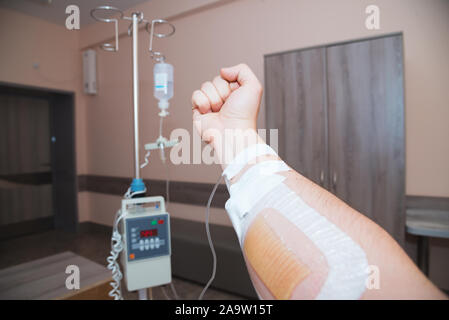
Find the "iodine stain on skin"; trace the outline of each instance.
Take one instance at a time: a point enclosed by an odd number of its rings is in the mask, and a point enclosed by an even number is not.
[[[244,244],[244,250],[245,258],[250,265],[249,271],[255,283],[255,287],[262,298],[291,299],[312,299],[316,297],[325,281],[329,269],[325,257],[310,239],[292,223],[280,213],[274,209],[268,208],[262,210],[254,220],[248,230]],[[278,234],[277,230],[282,230],[282,234]]]

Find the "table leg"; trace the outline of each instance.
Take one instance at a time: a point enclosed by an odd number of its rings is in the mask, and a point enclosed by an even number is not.
[[[429,238],[424,236],[418,236],[418,265],[419,267],[426,276],[428,276],[429,272]]]

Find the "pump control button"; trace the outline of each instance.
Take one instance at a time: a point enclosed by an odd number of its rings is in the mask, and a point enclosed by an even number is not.
[[[145,245],[145,250],[148,250],[150,248],[150,244],[148,239],[145,239],[145,243],[144,247]]]

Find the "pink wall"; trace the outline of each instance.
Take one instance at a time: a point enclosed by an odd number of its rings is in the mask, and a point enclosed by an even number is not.
[[[406,182],[407,195],[449,196],[449,127],[446,121],[449,117],[449,92],[444,88],[449,79],[447,55],[449,51],[449,41],[443,31],[448,29],[448,1],[434,0],[425,4],[418,0],[376,1],[381,10],[381,31],[369,31],[364,26],[364,9],[368,1],[348,0],[336,2],[323,1],[296,1],[254,0],[227,1],[205,0],[196,3],[187,2],[181,7],[162,1],[144,3],[128,11],[140,9],[154,16],[172,16],[178,32],[172,38],[155,42],[156,47],[162,49],[175,67],[175,96],[171,103],[171,115],[166,123],[165,129],[186,128],[191,132],[190,94],[205,80],[212,78],[221,66],[230,65],[244,61],[249,64],[263,82],[263,54],[400,31],[404,32],[406,111]],[[124,34],[120,39],[120,52],[110,53],[97,49],[99,94],[93,97],[84,95],[81,90],[81,62],[80,47],[87,48],[91,42],[96,49],[99,40],[108,38],[106,24],[95,24],[78,31],[68,31],[63,27],[13,11],[0,9],[0,39],[2,44],[0,66],[0,80],[10,82],[75,91],[76,96],[77,154],[77,168],[79,174],[87,173],[120,176],[132,176],[131,51],[130,38]],[[157,137],[157,109],[152,94],[152,63],[147,51],[148,33],[140,31],[141,127],[140,133],[142,144]],[[171,178],[175,180],[213,182],[220,169],[213,165],[170,165]],[[144,177],[164,179],[166,174],[159,159],[154,153],[150,160],[152,164],[143,170]],[[81,193],[82,218],[96,220],[97,213],[89,215],[88,195]],[[182,216],[189,219],[200,219],[202,213],[186,209]],[[259,124],[264,124],[264,111],[262,107]],[[35,62],[39,63],[39,69],[32,68]],[[221,223],[230,223],[225,218]]]
[[[449,39],[446,34],[449,29],[449,2],[442,0],[425,1],[415,0],[378,1],[354,0],[331,1],[319,0],[310,1],[290,0],[240,0],[170,20],[176,25],[177,31],[174,37],[154,43],[162,50],[175,68],[175,96],[171,102],[171,113],[165,128],[186,128],[192,133],[190,99],[192,91],[217,74],[220,67],[245,62],[251,66],[258,77],[263,81],[263,55],[276,52],[403,31],[404,37],[405,88],[406,118],[406,194],[449,197],[449,116],[447,83],[449,83]],[[88,173],[118,176],[131,176],[133,172],[131,94],[131,40],[125,36],[120,38],[120,52],[112,54],[98,50],[100,92],[98,96],[88,98]],[[158,123],[156,103],[152,95],[152,62],[147,52],[148,34],[142,30],[139,35],[141,122],[140,134],[142,145],[157,138]],[[184,181],[215,182],[221,170],[215,165],[170,165],[170,179]],[[431,278],[440,286],[449,288],[449,279],[446,271],[449,267],[449,251],[447,242],[433,241],[431,249]],[[93,194],[89,195],[90,207],[90,220],[111,225],[113,214],[118,207],[120,197]],[[171,216],[204,222],[204,207],[173,204],[170,209]],[[364,23],[366,6],[375,3],[381,9],[381,29],[377,31],[366,30]],[[165,169],[156,154],[152,154],[149,166],[142,171],[144,178],[165,179]],[[212,215],[214,223],[231,225],[223,209],[215,209]],[[417,248],[411,242],[407,250],[413,255]],[[265,124],[263,107],[258,123]],[[88,32],[95,33],[95,25]]]
[[[0,81],[39,87],[64,90],[75,92],[75,106],[77,169],[78,174],[87,173],[86,141],[86,107],[85,96],[82,92],[82,78],[81,55],[79,49],[79,31],[69,31],[64,27],[30,16],[14,11],[0,8]],[[85,195],[81,193],[78,202],[80,207],[79,216],[80,222],[88,219],[89,213]],[[38,69],[32,67],[36,63],[40,65]]]
[[[176,128],[186,128],[192,133],[190,99],[192,91],[200,86],[202,82],[216,75],[220,67],[245,62],[251,66],[259,78],[263,81],[263,54],[402,31],[404,35],[406,118],[406,194],[449,197],[449,116],[447,83],[449,83],[449,39],[446,34],[449,29],[449,2],[445,0],[422,1],[418,0],[343,0],[339,1],[271,0],[194,0],[184,1],[182,6],[174,6],[173,1],[153,0],[137,7],[153,17],[170,17],[177,29],[175,37],[155,41],[155,46],[166,54],[167,58],[175,67],[175,96],[171,102],[171,114],[165,126],[166,131]],[[74,91],[76,96],[76,129],[77,173],[129,177],[133,174],[131,92],[131,42],[128,36],[120,36],[120,52],[108,53],[97,49],[98,42],[112,36],[110,25],[97,24],[78,31],[68,31],[63,27],[12,11],[0,8],[0,81]],[[152,95],[152,62],[147,51],[148,34],[142,30],[139,34],[141,125],[140,131],[141,145],[156,138],[158,123],[156,103]],[[120,202],[120,197],[81,192],[79,196],[80,220],[110,224]],[[83,95],[81,88],[81,50],[91,46],[97,50],[99,93],[94,97]],[[170,165],[170,179],[185,181],[214,182],[220,173],[217,165]],[[169,208],[173,216],[200,221],[204,220],[204,207],[173,204]],[[375,3],[381,9],[381,30],[369,31],[364,27],[365,6]],[[142,171],[144,178],[165,179],[165,169],[155,152],[150,158],[150,165]],[[443,259],[437,269],[431,270],[443,287],[449,288],[449,281],[441,271],[449,268],[449,259]],[[221,209],[213,209],[212,222],[231,225],[226,213]],[[432,247],[431,256],[447,254],[447,247],[438,244]],[[264,111],[262,107],[259,124],[264,125]],[[33,62],[39,62],[39,70],[33,68]]]
[[[449,91],[444,88],[449,81],[448,67],[449,42],[444,30],[449,30],[449,2],[442,0],[436,0],[424,3],[418,0],[374,1],[381,8],[381,28],[378,32],[365,29],[365,7],[373,1],[346,0],[337,2],[320,0],[316,1],[301,1],[241,0],[171,20],[178,27],[175,36],[169,39],[156,41],[155,45],[165,53],[168,59],[175,67],[175,96],[171,102],[171,113],[165,128],[185,128],[192,132],[191,122],[190,98],[192,91],[200,86],[202,82],[216,75],[220,67],[245,62],[251,66],[259,78],[263,81],[263,54],[402,31],[404,33],[406,116],[406,190],[409,195],[449,196],[449,127],[446,122],[449,117]],[[88,135],[88,159],[89,173],[119,176],[131,176],[133,171],[131,93],[131,39],[127,36],[120,38],[120,52],[112,54],[98,50],[100,95],[86,98],[89,112],[87,117]],[[142,30],[139,34],[141,123],[140,134],[142,144],[156,138],[158,122],[156,104],[152,94],[152,62],[147,52],[148,34]],[[212,165],[170,165],[171,179],[189,181],[214,182],[219,173],[219,167]],[[143,177],[165,179],[165,172],[159,158],[153,154],[150,160],[151,165],[143,169]],[[203,213],[199,211],[192,216],[182,213],[183,218],[196,219]],[[260,125],[264,125],[264,109],[260,116]],[[95,32],[95,26],[89,29],[89,33]]]

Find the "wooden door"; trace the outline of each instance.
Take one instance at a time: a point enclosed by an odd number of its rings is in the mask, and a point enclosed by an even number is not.
[[[286,163],[306,177],[327,188],[327,120],[326,111],[325,48],[310,49],[268,56],[265,59],[265,66],[266,124],[268,129],[278,129],[279,153]]]
[[[72,231],[76,231],[78,227],[78,207],[77,194],[78,190],[77,185],[75,143],[75,123],[74,98],[73,94],[59,94],[57,93],[52,95],[51,102],[51,128],[52,142],[51,147],[53,175],[53,189],[54,199],[53,203],[55,214],[55,227],[62,230]]]
[[[331,178],[331,191],[354,208],[365,214],[393,235],[401,245],[404,240],[405,217],[404,210],[405,178],[403,72],[402,55],[402,35],[392,36],[331,46],[327,48],[328,109],[329,123],[329,167]]]
[[[17,95],[0,91],[0,227],[37,220],[42,221],[52,220],[54,213],[52,205],[52,194],[50,156],[50,108],[48,99],[40,97]],[[1,238],[4,232],[2,228],[2,233]]]
[[[76,231],[78,225],[77,202],[77,184],[75,152],[74,94],[69,92],[57,91],[5,83],[0,83],[0,239],[56,228],[62,230]]]

